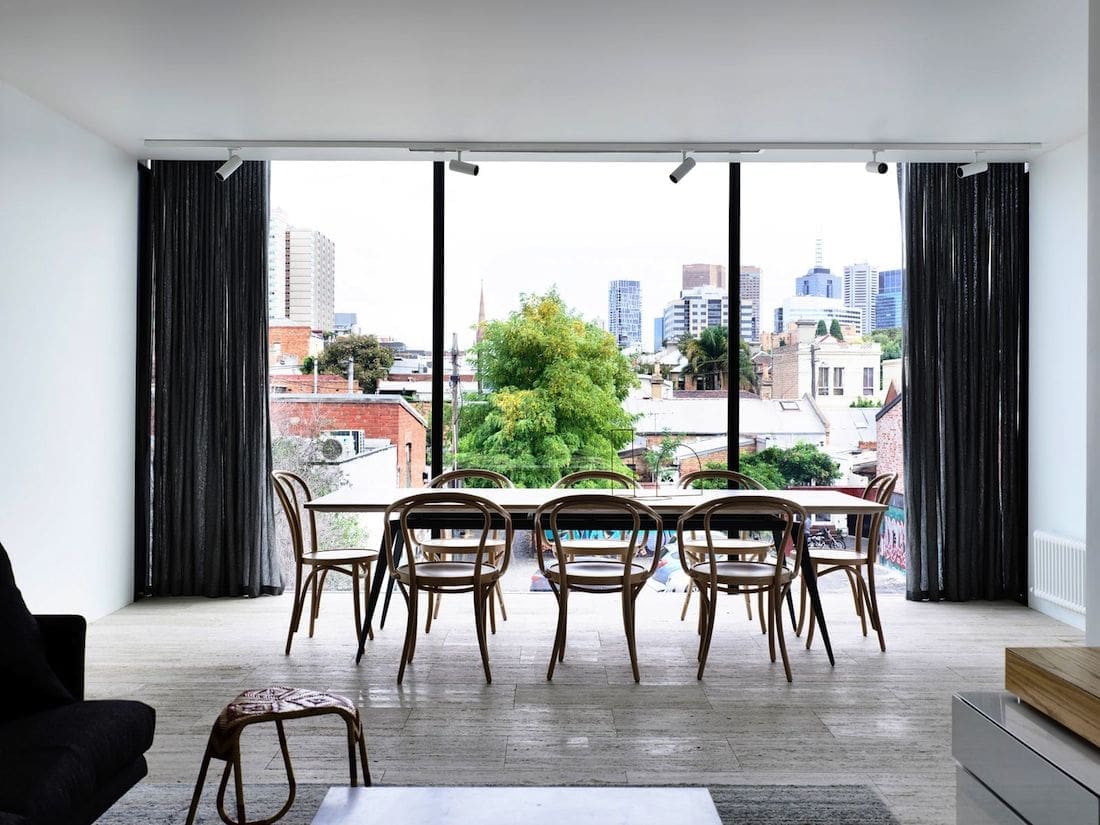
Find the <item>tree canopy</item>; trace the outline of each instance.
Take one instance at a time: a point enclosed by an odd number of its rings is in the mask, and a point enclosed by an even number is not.
[[[346,375],[349,359],[354,359],[353,374],[362,391],[367,394],[376,392],[379,381],[385,379],[393,362],[393,356],[390,350],[380,345],[376,337],[372,335],[344,335],[329,341],[317,360],[319,372],[327,374],[339,374]]]
[[[902,339],[902,331],[900,327],[876,329],[867,336],[868,340],[879,343],[882,349],[882,360],[896,359],[901,357]]]
[[[740,460],[741,470],[772,489],[813,484],[828,485],[840,478],[839,465],[813,444],[803,442],[789,448],[770,447],[756,453],[742,456]]]
[[[467,403],[460,414],[459,466],[482,467],[504,473],[520,486],[548,486],[571,470],[597,466],[626,470],[616,453],[629,441],[632,421],[621,405],[636,378],[628,360],[621,354],[613,336],[567,308],[555,290],[543,295],[526,295],[508,319],[488,322],[482,341],[474,347],[478,370],[488,394],[478,403]]]
[[[678,341],[678,348],[687,361],[685,372],[695,376],[697,389],[722,389],[726,387],[728,367],[728,328],[724,326],[712,326],[702,330],[697,339],[686,334]],[[739,350],[738,379],[738,390],[757,392],[758,378],[752,363],[752,353],[746,342],[741,340]]]
[[[833,318],[830,324],[829,333],[832,337],[838,341],[843,341],[843,333],[838,319]]]
[[[828,329],[824,320],[825,319],[819,319],[815,331],[815,335],[818,337],[824,336],[828,334]]]

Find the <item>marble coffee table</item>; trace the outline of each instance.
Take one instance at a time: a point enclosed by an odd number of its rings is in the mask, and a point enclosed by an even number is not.
[[[335,787],[330,789],[312,825],[517,825],[717,825],[722,823],[706,788],[605,787]]]

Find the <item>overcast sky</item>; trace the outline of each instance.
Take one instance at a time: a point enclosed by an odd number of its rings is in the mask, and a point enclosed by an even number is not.
[[[728,171],[724,163],[701,163],[675,186],[667,179],[672,163],[483,163],[478,177],[446,174],[446,335],[457,332],[462,347],[472,342],[482,281],[489,319],[503,317],[516,307],[522,292],[541,292],[555,285],[567,303],[589,318],[606,320],[608,280],[628,277],[642,282],[642,344],[652,346],[653,320],[678,293],[683,263],[727,263]],[[396,338],[415,348],[431,348],[432,174],[431,163],[283,162],[272,163],[272,207],[284,209],[292,225],[320,230],[336,244],[336,311],[356,312],[363,332]],[[901,257],[897,186],[894,166],[887,175],[866,174],[862,164],[757,163],[742,164],[742,263],[762,267],[762,329],[771,330],[773,309],[793,291],[793,280],[814,263],[815,238],[824,239],[824,263],[840,275],[845,264],[867,261],[880,269],[900,267]]]

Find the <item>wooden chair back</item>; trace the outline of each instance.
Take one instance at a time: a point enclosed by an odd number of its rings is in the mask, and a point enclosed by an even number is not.
[[[566,495],[546,502],[535,511],[533,521],[535,534],[548,537],[565,583],[567,576],[567,563],[579,555],[612,557],[624,565],[624,587],[630,588],[634,560],[645,547],[651,529],[657,537],[657,546],[653,549],[650,571],[651,576],[656,570],[660,561],[663,524],[661,516],[649,506],[632,498],[601,494]],[[606,539],[610,543],[621,545],[621,549],[594,546],[588,551],[581,545],[570,545],[567,549],[563,544],[578,530],[577,526],[590,522],[590,515],[599,513],[602,519],[611,513],[621,525],[615,528],[616,539]],[[541,549],[536,555],[540,569],[545,574],[547,570]]]
[[[605,470],[585,470],[568,474],[553,484],[551,488],[560,489],[575,488],[578,484],[588,481],[608,481],[613,486],[617,485],[629,490],[637,490],[637,482],[629,476],[615,471]]]
[[[883,511],[871,515],[861,514],[857,516],[855,526],[855,552],[860,553],[864,551],[873,564],[882,529]],[[871,479],[863,493],[862,498],[888,506],[898,479],[897,474],[881,474]],[[866,523],[869,529],[863,529]]]
[[[464,530],[466,535],[476,534],[479,542],[473,555],[475,587],[481,587],[484,563],[491,562],[497,551],[486,544],[499,530],[504,532],[504,550],[499,556],[499,573],[504,574],[510,561],[514,532],[511,518],[507,511],[495,503],[475,494],[450,490],[435,490],[409,495],[397,500],[386,509],[384,516],[384,539],[391,552],[387,553],[390,576],[397,576],[393,549],[396,538],[395,528],[400,531],[405,545],[411,551],[405,554],[411,587],[416,588],[416,553],[411,550],[418,545],[415,534],[416,529]]]
[[[679,484],[680,489],[690,489],[695,482],[716,480],[725,481],[730,489],[757,490],[765,490],[764,486],[749,476],[736,471],[717,469],[706,469],[688,473],[681,476]]]
[[[307,549],[305,527],[302,516],[305,503],[313,499],[307,483],[300,475],[287,471],[276,471],[271,474],[274,488],[288,522],[292,548],[296,562],[300,563]],[[316,519],[316,515],[311,511],[306,511],[308,515],[309,533],[309,541],[308,548],[310,552],[316,551],[318,545]]]
[[[804,550],[804,530],[797,528],[808,523],[807,513],[801,507],[785,499],[766,495],[724,497],[697,505],[684,513],[677,522],[677,540],[683,569],[688,570],[691,564],[684,550],[686,534],[700,532],[707,538],[706,560],[709,564],[711,588],[717,587],[717,566],[722,550],[716,551],[713,543],[716,532],[723,539],[727,531],[738,529],[722,523],[724,519],[751,516],[774,519],[776,531],[781,529],[782,535],[775,547],[775,586],[780,586],[781,570],[791,569],[792,579],[798,575]],[[787,568],[788,552],[791,547],[795,550],[791,565]]]
[[[490,482],[490,486],[501,488],[514,488],[514,484],[507,476],[494,471],[476,468],[463,468],[442,473],[431,480],[429,487],[435,488],[458,487],[454,482],[470,479],[482,480]]]

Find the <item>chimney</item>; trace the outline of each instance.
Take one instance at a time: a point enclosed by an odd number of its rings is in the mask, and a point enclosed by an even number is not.
[[[797,340],[799,345],[812,342],[816,337],[817,322],[813,320],[799,320],[796,325],[797,327]]]
[[[663,396],[664,379],[658,374],[650,376],[651,390],[651,398],[654,400],[661,400]]]

